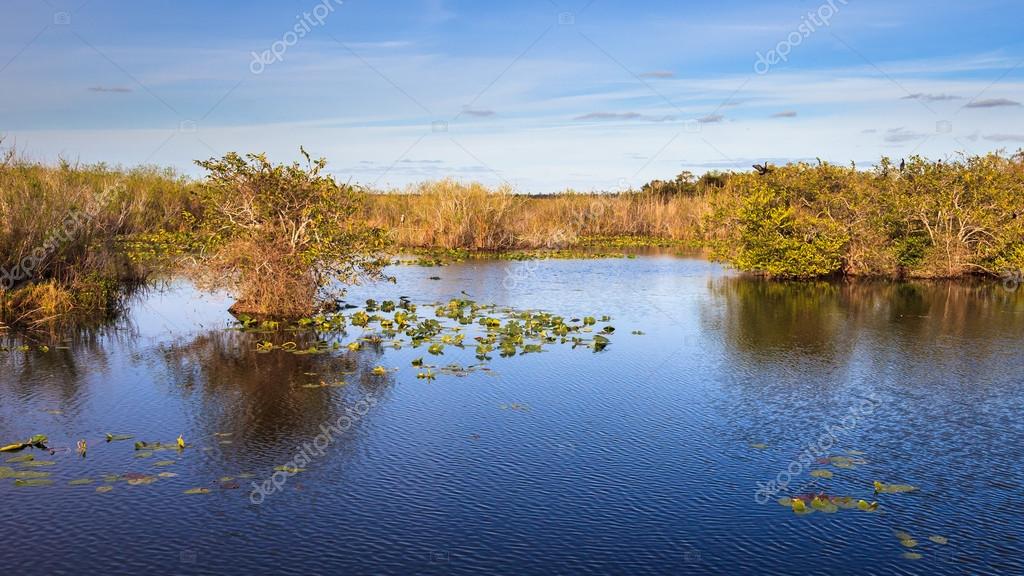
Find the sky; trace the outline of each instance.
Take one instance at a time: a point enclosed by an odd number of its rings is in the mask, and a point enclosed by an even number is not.
[[[751,164],[822,160],[868,168],[883,156],[942,158],[1024,148],[1024,4],[1018,0],[931,1],[831,0],[720,0],[715,2],[578,0],[491,2],[460,0],[252,0],[244,2],[185,0],[4,0],[0,5],[0,135],[29,160],[164,166],[200,177],[195,161],[234,152],[266,152],[276,163],[298,160],[300,146],[326,159],[337,178],[384,190],[449,177],[533,193],[633,189],[652,179],[670,179],[682,171],[749,170]]]

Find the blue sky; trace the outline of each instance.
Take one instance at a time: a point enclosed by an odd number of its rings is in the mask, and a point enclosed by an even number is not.
[[[525,192],[622,189],[687,170],[746,169],[754,162],[821,158],[865,167],[884,155],[898,158],[916,153],[934,158],[1024,147],[1024,2],[993,0],[966,2],[848,0],[683,2],[679,1],[541,0],[510,3],[445,0],[288,0],[244,2],[69,0],[6,0],[0,7],[0,129],[28,158],[135,165],[147,162],[199,174],[192,161],[232,151],[264,151],[280,162],[296,159],[299,145],[330,159],[330,168],[340,178],[378,187],[398,187],[447,176],[510,186]]]

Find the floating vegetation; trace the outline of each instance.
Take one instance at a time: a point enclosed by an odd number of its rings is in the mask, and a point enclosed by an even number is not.
[[[177,463],[175,462],[177,461],[169,460],[163,460],[154,463],[154,466],[159,467],[164,467],[171,466]]]
[[[818,478],[831,479],[835,475],[831,471],[824,469],[818,469],[810,471],[810,476]]]
[[[157,442],[152,443],[141,441],[137,441],[134,445],[135,450],[140,451],[147,451],[151,452],[172,450],[177,451],[184,447],[175,442],[174,444]]]
[[[197,495],[210,494],[211,490],[207,488],[198,487],[196,488],[192,488],[184,491],[183,494],[190,495]]]
[[[20,451],[29,447],[33,447],[45,450],[49,448],[46,445],[48,438],[46,435],[39,434],[34,436],[23,442],[19,442],[10,444],[0,447],[0,452],[13,452]]]
[[[518,403],[513,403],[509,404],[503,404],[499,406],[503,410],[510,410],[515,411],[526,412],[530,410],[529,405]]]
[[[178,476],[178,474],[171,472],[162,472],[156,475],[159,477],[162,478],[173,478]]]
[[[818,511],[831,514],[841,509],[859,509],[865,511],[873,511],[877,509],[877,503],[870,504],[863,500],[855,502],[852,497],[844,496],[833,496],[823,493],[802,495],[794,497],[784,497],[777,500],[780,505],[791,508],[796,514],[806,514]]]
[[[21,466],[26,467],[47,467],[55,465],[57,463],[54,461],[38,460],[31,459],[20,463]]]
[[[306,471],[306,468],[294,467],[290,467],[286,465],[280,465],[273,468],[274,471],[279,472],[285,472],[291,474],[295,474]]]
[[[5,461],[8,463],[22,463],[34,460],[34,455],[30,454],[26,454],[18,456],[9,458]]]
[[[237,330],[265,332],[278,331],[313,331],[316,342],[301,345],[293,341],[278,343],[262,339],[257,345],[257,352],[264,353],[279,351],[294,354],[321,354],[343,349],[356,353],[366,347],[425,348],[425,354],[412,361],[413,366],[419,368],[438,368],[424,365],[424,356],[443,356],[454,348],[460,350],[470,349],[481,362],[491,361],[495,355],[505,358],[519,355],[544,352],[548,344],[563,344],[599,352],[605,350],[611,343],[609,336],[615,333],[615,327],[608,324],[610,316],[569,318],[541,311],[523,310],[478,303],[468,298],[417,306],[402,296],[398,301],[368,299],[364,308],[348,313],[339,312],[304,318],[289,324],[277,324],[272,327],[244,317],[240,317]],[[420,370],[419,379],[433,379],[432,374],[466,376],[471,369]],[[363,333],[354,340],[343,343],[349,327],[361,328]],[[370,372],[376,376],[383,376],[395,369],[377,366]],[[317,384],[309,383],[303,388],[317,388]]]
[[[907,493],[918,491],[918,488],[910,485],[902,484],[886,484],[875,480],[873,484],[875,493],[886,493],[890,494]]]
[[[132,439],[133,437],[132,435],[116,434],[107,433],[105,437],[106,437],[106,442],[123,441]]]
[[[95,481],[90,478],[83,478],[69,481],[69,485],[74,486],[90,485]]]
[[[933,535],[928,537],[929,540],[935,544],[944,545],[948,544],[948,539],[945,537],[937,535]]]
[[[156,482],[158,478],[156,476],[152,476],[142,475],[143,476],[134,477],[127,479],[127,483],[134,486],[141,485],[147,485],[152,484]]]
[[[902,558],[909,560],[919,560],[924,557],[922,554],[915,552],[906,552],[902,554]]]
[[[104,486],[100,486],[96,487],[95,492],[98,493],[106,493],[111,492],[114,488],[113,486],[105,485]]]
[[[54,484],[53,480],[45,479],[29,479],[25,480],[19,479],[15,481],[15,486],[20,487],[36,487],[51,486]]]
[[[768,448],[768,445],[764,443],[750,443],[748,447],[759,450],[763,450]]]

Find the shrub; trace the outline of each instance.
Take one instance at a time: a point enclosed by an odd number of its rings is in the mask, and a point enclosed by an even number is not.
[[[803,214],[793,207],[780,195],[764,183],[758,182],[744,200],[739,215],[739,249],[733,263],[738,269],[762,273],[770,277],[789,278],[809,278],[829,275],[840,271],[843,262],[842,257],[847,238],[839,227],[825,219]]]
[[[351,186],[338,184],[331,176],[324,174],[326,159],[314,160],[302,149],[306,164],[272,165],[263,154],[228,154],[222,158],[196,162],[209,172],[200,192],[201,215],[197,225],[198,252],[193,276],[205,287],[229,289],[238,299],[231,310],[236,313],[290,317],[306,315],[331,302],[331,297],[363,278],[383,278],[383,268],[388,261],[383,252],[387,243],[384,231],[366,226],[358,217],[362,194]]]

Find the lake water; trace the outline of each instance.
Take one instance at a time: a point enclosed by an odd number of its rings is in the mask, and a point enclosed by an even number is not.
[[[427,316],[427,304],[459,298],[580,318],[610,316],[592,328],[616,327],[604,351],[552,342],[539,353],[494,358],[482,369],[440,374],[444,364],[475,365],[473,346],[449,347],[437,358],[418,348],[365,345],[359,352],[346,349],[364,330],[350,326],[337,351],[315,355],[255,351],[264,334],[229,330],[228,300],[175,283],[137,299],[127,319],[114,327],[77,334],[66,341],[32,340],[30,351],[0,352],[0,444],[46,433],[56,454],[35,450],[2,456],[0,464],[14,471],[49,471],[53,486],[17,486],[14,478],[0,479],[0,563],[4,574],[406,574],[703,573],[1024,574],[1024,289],[1013,291],[997,284],[913,283],[772,283],[735,275],[708,262],[665,255],[631,259],[512,262],[475,261],[438,268],[396,267],[397,283],[354,288],[348,302],[408,298]],[[798,515],[778,498],[821,493],[879,503],[875,512],[844,508]],[[180,433],[188,444],[186,450],[134,450],[133,441],[173,443]],[[421,356],[438,367],[436,380],[419,379],[411,362]],[[913,485],[915,492],[873,494],[872,482]],[[300,450],[334,426],[329,444]],[[29,452],[38,464],[2,462]],[[306,470],[290,475],[273,469],[297,463]],[[89,442],[85,459],[74,453],[79,438]],[[132,435],[132,440],[105,442],[106,433]],[[810,476],[810,470],[828,470],[832,478]]]

